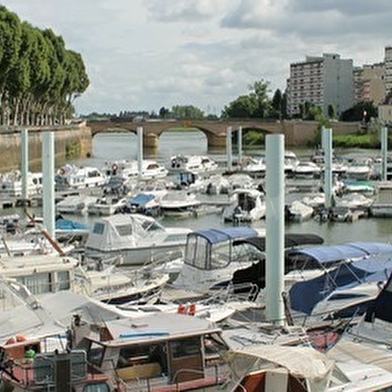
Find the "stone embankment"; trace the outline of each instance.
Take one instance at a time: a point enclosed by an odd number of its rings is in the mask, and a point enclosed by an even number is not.
[[[55,137],[55,150],[56,160],[55,165],[59,166],[70,160],[89,156],[92,151],[92,144],[91,129],[83,123],[81,124],[34,128],[28,128],[28,135],[29,145],[28,149],[29,161],[29,169],[32,171],[42,171],[42,143],[41,134],[45,131],[54,131]],[[21,161],[21,133],[22,127],[0,127],[0,172],[6,172],[15,169],[20,169]]]

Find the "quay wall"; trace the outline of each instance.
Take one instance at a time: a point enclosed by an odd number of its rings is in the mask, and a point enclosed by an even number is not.
[[[52,129],[40,129],[36,128],[28,130],[28,142],[29,170],[34,171],[42,171],[42,133],[46,130],[54,131],[55,147],[55,165],[59,166],[70,160],[89,156],[92,152],[92,142],[91,131],[89,127],[84,126],[72,126],[66,127],[64,126]],[[15,169],[20,169],[21,165],[21,129],[0,129],[0,172],[6,172]]]

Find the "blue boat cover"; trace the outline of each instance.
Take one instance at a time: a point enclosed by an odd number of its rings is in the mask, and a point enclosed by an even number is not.
[[[150,201],[154,199],[154,195],[151,194],[139,193],[133,197],[129,200],[129,204],[141,206],[146,204]]]
[[[315,278],[308,280],[295,283],[290,290],[290,299],[291,309],[310,314],[317,303],[325,298],[337,288],[348,287],[352,287],[367,282],[383,282],[390,276],[392,269],[392,260],[382,255],[378,255],[368,257],[364,259],[346,263]]]
[[[213,244],[221,242],[235,239],[239,238],[257,236],[258,232],[254,229],[246,226],[240,226],[236,227],[232,227],[217,229],[198,230],[193,232],[188,235],[191,236],[201,236],[208,240],[209,242]]]
[[[81,223],[66,219],[57,219],[55,222],[55,228],[59,230],[87,230],[89,229],[87,225]]]
[[[381,291],[373,305],[368,308],[365,317],[365,321],[373,323],[375,318],[383,320],[387,322],[392,323],[392,314],[391,310],[392,298],[392,274],[388,280],[384,287]]]
[[[291,257],[297,255],[306,255],[312,258],[320,264],[343,260],[359,259],[373,254],[392,253],[392,245],[386,243],[370,242],[353,242],[349,243],[331,246],[327,245],[324,245],[293,250],[289,255]]]

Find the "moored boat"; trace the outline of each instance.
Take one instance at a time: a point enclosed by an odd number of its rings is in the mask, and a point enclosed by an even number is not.
[[[140,214],[120,214],[122,213],[102,218],[96,220],[89,234],[85,245],[86,253],[86,257],[103,259],[119,256],[123,265],[140,265],[154,261],[162,260],[182,254],[186,241],[186,235],[193,230],[189,228],[173,227],[165,227],[152,217]]]

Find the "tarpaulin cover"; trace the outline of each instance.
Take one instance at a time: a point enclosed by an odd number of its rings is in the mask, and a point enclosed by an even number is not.
[[[290,253],[291,257],[298,255],[306,255],[312,258],[321,264],[335,261],[355,259],[359,259],[372,254],[391,253],[392,255],[392,245],[386,243],[368,242],[353,242],[344,244],[331,246],[325,245],[300,249],[298,249]]]
[[[380,255],[356,261],[350,263],[344,264],[313,279],[295,283],[290,290],[290,299],[291,309],[310,314],[317,303],[325,298],[337,288],[346,287],[350,287],[367,282],[383,282],[388,278],[392,270],[392,261],[388,259],[384,256]]]

